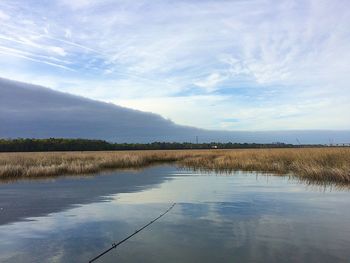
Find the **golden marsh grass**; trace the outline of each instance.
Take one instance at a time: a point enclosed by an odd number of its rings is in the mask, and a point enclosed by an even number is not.
[[[206,170],[213,170],[218,172],[239,170],[250,171],[270,172],[282,175],[287,173],[299,178],[312,181],[331,182],[346,184],[350,184],[350,148],[299,148],[295,149],[255,149],[233,150],[191,150],[145,151],[78,152],[20,153],[0,153],[0,179],[12,179],[34,177],[95,173],[103,170],[123,168],[138,168],[160,163],[174,163],[184,168]]]

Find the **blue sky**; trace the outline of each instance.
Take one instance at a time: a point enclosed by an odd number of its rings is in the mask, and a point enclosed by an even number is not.
[[[157,113],[180,124],[212,129],[239,130],[337,129],[350,129],[350,2],[346,0],[285,1],[265,0],[168,1],[82,0],[22,1],[0,1],[0,77],[38,84],[62,91],[145,111]]]

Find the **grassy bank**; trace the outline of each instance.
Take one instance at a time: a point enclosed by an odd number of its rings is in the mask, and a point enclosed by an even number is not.
[[[67,152],[33,153],[0,153],[0,178],[7,179],[13,179],[27,177],[33,177],[52,176],[68,174],[88,174],[108,169],[145,167],[157,163],[176,162],[179,166],[192,169],[223,171],[241,170],[250,171],[272,172],[278,174],[284,174],[289,173],[301,179],[350,184],[350,148],[304,148],[302,149],[264,149],[230,150],[188,150],[166,151],[143,151],[121,152]]]

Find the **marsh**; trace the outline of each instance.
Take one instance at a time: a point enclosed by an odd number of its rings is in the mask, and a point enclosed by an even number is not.
[[[324,147],[322,148],[267,149],[204,150],[168,150],[146,151],[114,151],[80,152],[54,152],[20,153],[0,153],[0,179],[14,180],[24,178],[39,178],[45,176],[53,176],[72,174],[90,174],[105,170],[125,168],[138,168],[161,163],[173,163],[191,169],[223,172],[239,170],[250,171],[272,172],[277,175],[283,175],[287,174],[308,181],[315,181],[323,183],[334,183],[350,185],[350,147],[337,148]]]

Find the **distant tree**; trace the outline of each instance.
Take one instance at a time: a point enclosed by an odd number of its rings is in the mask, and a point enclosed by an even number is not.
[[[220,149],[233,149],[256,148],[281,148],[302,147],[306,146],[300,145],[296,146],[296,145],[280,143],[261,144],[251,143],[231,143],[233,142],[223,143],[214,142],[208,143],[193,143],[185,142],[181,143],[177,142],[154,142],[145,144],[135,143],[112,143],[102,140],[75,139],[57,138],[38,139],[24,138],[19,138],[17,139],[0,139],[0,152],[25,152],[48,151],[95,151],[118,150],[164,150],[187,149],[211,149],[215,148]]]

